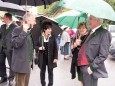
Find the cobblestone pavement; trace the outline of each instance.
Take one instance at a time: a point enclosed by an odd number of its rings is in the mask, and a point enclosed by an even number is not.
[[[70,69],[71,59],[69,60],[64,60],[62,56],[60,54],[58,62],[58,67],[54,69],[54,86],[81,86],[81,84],[77,79],[77,78],[73,80],[71,78]],[[112,59],[108,58],[105,63],[106,63],[107,70],[109,74],[109,78],[101,79],[99,79],[99,81],[98,86],[115,86],[114,80],[115,78],[115,60],[110,60]],[[39,75],[40,71],[38,67],[35,65],[33,70],[31,72],[30,81],[29,86],[41,86],[40,84],[40,80]],[[7,85],[5,82],[4,84],[0,84],[0,86],[7,86]],[[46,78],[46,83],[48,83],[48,82],[47,78],[48,78],[47,76]],[[46,72],[46,77],[47,75],[47,74]]]

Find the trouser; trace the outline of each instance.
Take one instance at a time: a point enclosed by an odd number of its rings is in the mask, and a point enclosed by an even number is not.
[[[12,51],[10,52],[11,51],[7,51],[7,49],[2,49],[2,51],[0,53],[0,77],[7,77],[6,68],[6,61],[5,63],[6,59],[7,58],[9,66],[9,75],[8,79],[11,80],[15,79],[14,78],[14,73],[11,68],[11,64],[12,56]]]
[[[97,86],[98,79],[96,79],[91,75],[93,74],[89,75],[87,71],[88,66],[81,66],[80,69],[82,73],[83,81],[83,86]]]
[[[46,68],[46,64],[44,63],[42,66],[40,73],[40,77],[42,86],[46,86],[45,77]],[[47,66],[48,70],[48,77],[49,81],[48,86],[53,86],[53,68],[51,69],[48,67]]]
[[[30,73],[15,73],[15,78],[16,76],[15,81],[16,81],[15,86],[28,86],[30,75]]]

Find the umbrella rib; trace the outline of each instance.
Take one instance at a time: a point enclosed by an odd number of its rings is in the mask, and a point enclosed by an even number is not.
[[[80,17],[78,16],[76,16],[71,26],[72,27],[73,26],[76,19]],[[79,24],[79,19],[78,22]]]
[[[59,22],[62,22],[66,17],[65,15],[64,18]]]

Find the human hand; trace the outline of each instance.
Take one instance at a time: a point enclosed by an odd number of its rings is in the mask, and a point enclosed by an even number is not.
[[[73,48],[77,47],[78,46],[76,42],[73,44]]]
[[[90,67],[88,67],[87,70],[89,75],[91,75],[93,73]]]
[[[76,39],[76,40],[72,46],[71,45],[71,49],[72,49],[80,45],[81,45],[81,40],[80,39]]]
[[[43,46],[39,47],[39,50],[45,50],[45,48],[46,47]]]
[[[81,39],[76,39],[75,43],[77,44],[75,45],[81,45]]]
[[[54,58],[53,63],[57,63],[57,59],[55,59]]]
[[[71,49],[74,49],[74,45],[71,45]]]

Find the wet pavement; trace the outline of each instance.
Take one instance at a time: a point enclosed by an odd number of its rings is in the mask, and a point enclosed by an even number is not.
[[[59,55],[58,66],[58,67],[54,69],[54,85],[52,86],[81,86],[81,84],[77,79],[77,78],[73,80],[71,78],[70,69],[71,63],[71,59],[69,60],[64,60],[62,55]],[[115,86],[115,81],[114,83],[115,79],[115,60],[110,59],[111,56],[109,56],[109,57],[105,62],[107,69],[107,70],[109,74],[109,78],[101,79],[99,79],[99,81],[98,86]],[[40,78],[39,74],[40,72],[39,68],[35,65],[33,70],[31,72],[30,81],[29,86],[41,86],[40,82]],[[5,84],[0,84],[0,86],[7,86],[7,83],[3,83]],[[47,74],[46,72],[46,83],[48,83],[48,79]]]

